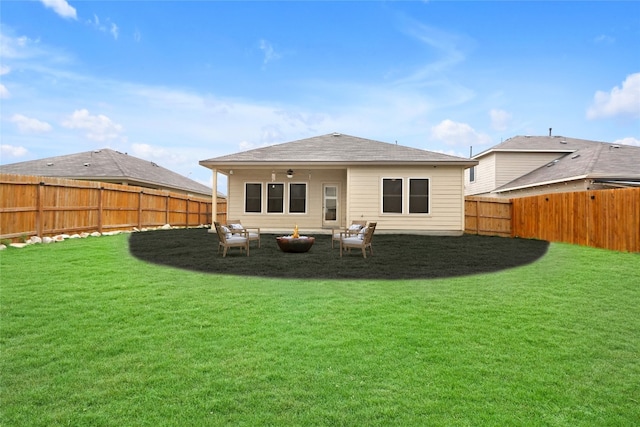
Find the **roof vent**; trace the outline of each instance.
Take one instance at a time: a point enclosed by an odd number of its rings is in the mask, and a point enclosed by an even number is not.
[[[620,148],[620,145],[612,145],[610,148],[616,149]]]
[[[557,160],[554,160],[546,165],[548,167],[550,167],[556,164],[559,160],[555,159]]]
[[[90,166],[90,163],[84,163],[85,168],[86,167]]]
[[[567,141],[563,139],[563,140],[560,141],[561,144],[567,144]]]
[[[53,162],[49,162],[48,161],[47,166],[52,166],[55,164]]]
[[[341,135],[340,133],[336,132],[335,132],[331,135],[334,137],[340,137]]]
[[[580,154],[575,154],[575,155],[571,157],[571,159],[575,159],[580,157]]]

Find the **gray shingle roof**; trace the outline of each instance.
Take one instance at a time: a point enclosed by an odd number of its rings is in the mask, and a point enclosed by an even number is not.
[[[97,150],[16,163],[0,166],[0,172],[13,174],[68,178],[110,182],[120,182],[126,180],[131,184],[154,188],[164,187],[204,196],[211,196],[212,189],[195,181],[160,166],[152,162],[141,159],[109,149]]]
[[[582,148],[586,148],[603,142],[572,138],[561,136],[515,136],[472,157],[475,159],[482,157],[493,152],[549,152],[570,153]]]
[[[556,160],[508,183],[494,191],[499,192],[506,191],[549,183],[567,181],[578,179],[602,179],[640,181],[640,147],[621,145],[590,141],[579,140],[581,147],[572,147],[573,151],[560,157]]]
[[[323,165],[332,164],[337,165],[360,164],[407,164],[412,163],[443,164],[441,163],[470,166],[478,163],[469,159],[393,144],[343,134],[333,133],[232,154],[200,161],[201,165],[214,167],[227,166],[273,164],[314,164]]]

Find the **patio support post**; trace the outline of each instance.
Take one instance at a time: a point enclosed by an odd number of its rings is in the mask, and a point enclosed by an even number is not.
[[[211,220],[211,224],[212,226],[215,221],[217,221],[217,176],[218,174],[217,169],[212,169],[213,176],[212,179],[212,205],[211,212],[212,216]],[[212,229],[215,231],[215,228]]]

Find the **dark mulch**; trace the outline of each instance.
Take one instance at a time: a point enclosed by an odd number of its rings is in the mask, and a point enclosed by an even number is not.
[[[373,241],[373,255],[364,259],[360,250],[353,250],[340,258],[338,248],[332,249],[330,235],[317,235],[315,243],[308,253],[282,253],[277,245],[274,235],[263,234],[261,249],[253,241],[249,257],[235,248],[231,248],[225,259],[217,253],[218,237],[206,229],[177,229],[135,233],[130,236],[130,251],[133,256],[148,262],[200,272],[242,276],[285,278],[343,279],[393,279],[438,278],[468,275],[498,271],[531,263],[546,253],[549,243],[545,241],[470,235],[457,237],[375,234]]]

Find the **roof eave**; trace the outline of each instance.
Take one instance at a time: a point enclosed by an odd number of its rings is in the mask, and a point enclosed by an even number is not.
[[[506,153],[562,153],[569,154],[575,152],[579,150],[579,148],[571,149],[513,149],[504,148],[502,149],[489,149],[473,156],[472,159],[480,158],[488,155],[493,153],[497,153],[501,152]]]
[[[352,166],[461,166],[470,167],[480,164],[475,160],[453,160],[449,161],[445,160],[421,161],[400,161],[396,160],[386,161],[356,161],[350,162],[338,161],[297,161],[291,160],[289,161],[276,161],[272,162],[258,161],[200,161],[199,164],[210,169],[227,168],[253,167],[269,169],[275,166],[290,167],[309,167],[313,168],[330,167],[335,167],[346,168]]]
[[[577,181],[578,180],[590,179],[589,175],[579,175],[581,176],[568,177],[559,179],[533,183],[512,187],[502,187],[498,189],[492,191],[491,193],[501,193],[520,190],[542,186],[549,185],[557,184],[565,182]]]

